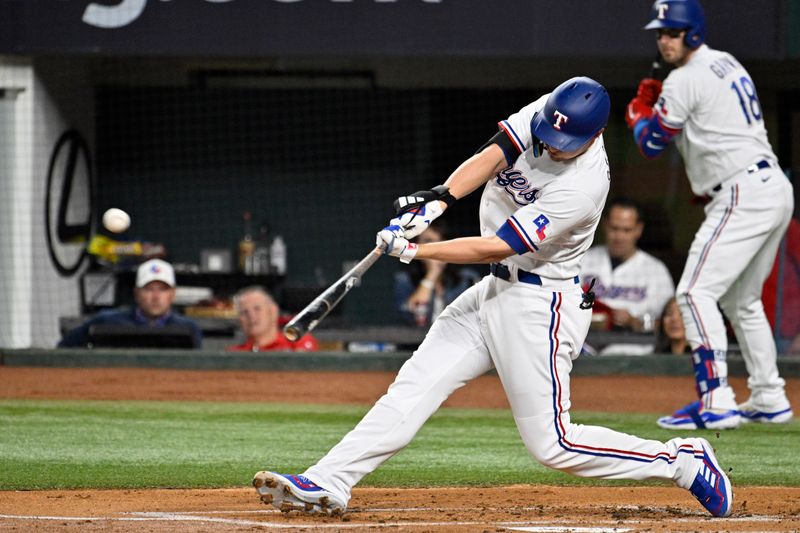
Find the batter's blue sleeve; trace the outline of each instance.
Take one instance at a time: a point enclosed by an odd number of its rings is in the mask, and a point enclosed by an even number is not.
[[[496,234],[499,237],[509,245],[517,254],[521,255],[529,252],[533,252],[538,249],[535,244],[532,243],[530,238],[527,238],[519,232],[524,232],[524,229],[520,225],[512,223],[511,219],[509,219],[499,228]]]

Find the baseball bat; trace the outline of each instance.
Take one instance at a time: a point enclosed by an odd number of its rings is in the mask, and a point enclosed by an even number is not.
[[[385,246],[377,246],[371,251],[351,269],[312,301],[289,322],[283,327],[284,336],[291,341],[296,341],[314,329],[341,300],[358,282],[364,274],[383,254]]]
[[[661,60],[662,62],[661,54],[657,51],[654,59],[651,64],[650,72],[649,73],[649,77],[655,79],[659,79],[658,76],[663,66]]]

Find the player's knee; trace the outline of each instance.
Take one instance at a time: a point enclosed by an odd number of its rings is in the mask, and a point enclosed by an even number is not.
[[[559,434],[553,431],[552,426],[548,427],[543,427],[536,430],[528,427],[529,431],[521,431],[526,447],[533,458],[543,465],[556,469],[560,469],[563,462],[563,458],[566,451],[562,445],[562,440]]]
[[[533,458],[543,465],[552,468],[559,469],[558,465],[561,463],[560,459],[564,451],[561,447],[557,439],[544,439],[538,440],[534,443],[526,443],[529,452]]]
[[[692,312],[692,309],[703,308],[710,306],[716,308],[719,297],[708,289],[695,287],[687,288],[679,287],[676,293],[676,300],[682,313],[687,312]]]
[[[679,284],[676,288],[675,294],[674,295],[679,305],[680,305],[682,301],[685,301],[685,298],[689,291],[686,287]]]
[[[685,317],[691,314],[691,307],[689,301],[689,292],[687,291],[678,290],[676,293],[676,302],[678,306],[680,312],[683,317]]]

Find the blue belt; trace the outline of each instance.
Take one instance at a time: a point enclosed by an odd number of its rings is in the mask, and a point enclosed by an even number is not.
[[[505,264],[499,263],[490,263],[490,271],[492,275],[506,281],[511,281],[511,273],[509,269]],[[519,282],[542,286],[542,278],[537,274],[518,269],[517,274],[517,279]],[[579,284],[579,276],[574,276],[574,283]]]
[[[746,168],[746,173],[751,174],[757,172],[764,169],[772,167],[772,165],[769,161],[764,159],[757,162],[751,165]],[[721,183],[715,185],[711,190],[712,193],[718,193],[722,188],[723,184]],[[709,198],[703,197],[699,197],[705,200],[710,200]]]
[[[766,168],[769,168],[773,165],[767,160],[761,160],[754,164],[747,167],[746,171],[750,174]]]

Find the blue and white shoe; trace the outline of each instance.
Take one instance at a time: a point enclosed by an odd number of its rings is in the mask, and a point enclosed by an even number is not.
[[[697,474],[689,490],[696,499],[715,517],[725,517],[730,515],[733,502],[733,494],[730,480],[717,462],[713,449],[707,440],[698,437],[697,441],[701,444],[702,452],[695,450],[695,459],[700,462]]]
[[[659,418],[657,422],[659,426],[665,429],[678,430],[717,429],[731,429],[739,427],[742,423],[742,419],[737,409],[725,409],[721,410],[713,409],[704,409],[700,401],[696,401],[691,403],[669,416]]]
[[[321,513],[331,515],[342,515],[346,509],[346,504],[332,493],[317,485],[307,478],[301,475],[286,475],[265,471],[261,471],[254,475],[253,485],[260,496],[261,501],[266,504],[270,504],[284,512],[297,511],[312,514]]]
[[[753,422],[764,423],[774,423],[779,424],[788,423],[793,417],[793,413],[790,406],[774,408],[758,408],[752,405],[749,400],[738,406],[739,413],[743,423]]]

